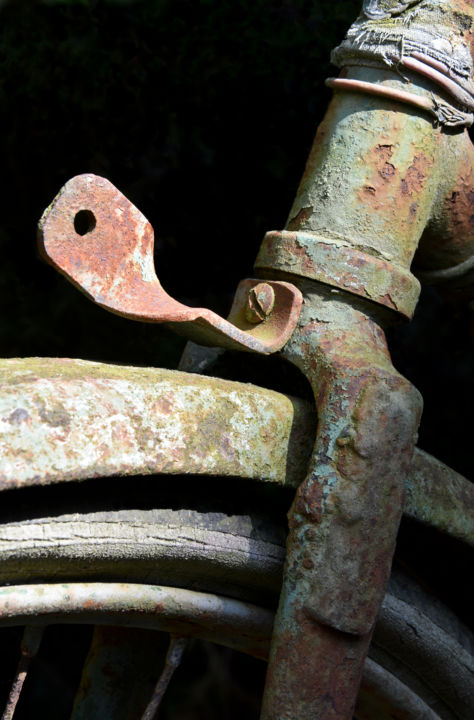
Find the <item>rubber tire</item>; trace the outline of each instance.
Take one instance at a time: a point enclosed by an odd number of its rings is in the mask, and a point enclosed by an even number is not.
[[[274,608],[277,602],[284,558],[284,529],[260,516],[163,509],[159,510],[127,510],[78,513],[4,523],[0,525],[0,584],[36,583],[58,581],[129,581],[169,585],[226,595]],[[413,690],[436,715],[444,720],[470,720],[474,715],[474,641],[472,636],[449,611],[400,572],[394,572],[375,632],[370,657]]]

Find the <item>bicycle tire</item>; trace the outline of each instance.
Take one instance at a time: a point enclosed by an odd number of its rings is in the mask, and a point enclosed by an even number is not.
[[[128,582],[160,583],[239,598],[273,608],[277,600],[284,557],[284,534],[281,527],[249,515],[233,515],[184,509],[126,510],[61,514],[3,523],[0,527],[0,582],[5,583],[92,580]],[[474,707],[474,642],[471,634],[449,611],[400,572],[395,572],[381,611],[364,676],[356,716],[359,720],[406,717],[449,720],[470,720]],[[376,682],[377,672],[384,672],[385,695],[392,693],[390,712],[383,704],[388,698],[379,698],[381,682]],[[406,714],[410,702],[415,702],[410,716]],[[394,701],[402,708],[392,710]]]

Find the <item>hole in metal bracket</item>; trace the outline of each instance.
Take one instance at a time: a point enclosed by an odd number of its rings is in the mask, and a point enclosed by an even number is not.
[[[89,210],[81,210],[75,215],[74,222],[74,229],[78,235],[83,236],[88,233],[93,231],[96,225],[96,219],[93,213]]]

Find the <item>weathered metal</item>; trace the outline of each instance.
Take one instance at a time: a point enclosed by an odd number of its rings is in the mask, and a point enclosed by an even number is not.
[[[294,486],[303,479],[311,449],[316,422],[313,410],[302,401],[254,386],[161,369],[124,367],[70,359],[32,358],[0,360],[0,489],[115,475],[165,473],[200,474],[255,478]]]
[[[20,696],[32,659],[37,655],[41,642],[43,636],[44,628],[33,625],[27,625],[24,630],[20,648],[20,657],[16,673],[14,678],[5,709],[2,716],[2,720],[11,720],[14,716],[15,712]]]
[[[308,283],[304,287],[305,302],[299,328],[283,353],[309,377],[314,389],[318,414],[318,427],[314,452],[307,478],[298,489],[289,517],[290,526],[283,586],[276,622],[261,718],[348,718],[352,716],[363,660],[367,652],[375,619],[387,584],[404,498],[404,477],[411,461],[420,410],[420,399],[413,387],[393,369],[382,329],[369,315],[357,309],[342,295],[320,292]]]
[[[180,665],[184,652],[189,642],[188,638],[176,637],[171,636],[170,645],[167,653],[163,670],[155,688],[151,699],[143,715],[142,720],[154,720],[170,681],[175,671]]]
[[[357,295],[409,317],[411,316],[419,296],[420,284],[410,272],[383,259],[349,246],[345,240],[328,237],[317,238],[314,234],[298,231],[274,231],[266,234],[260,249],[256,264],[256,270],[263,273],[278,270],[295,275],[312,279]]]
[[[269,610],[247,603],[222,596],[179,588],[133,583],[60,583],[54,584],[32,584],[0,587],[0,626],[24,625],[34,620],[35,625],[46,625],[59,622],[110,625],[160,630],[179,636],[196,637],[221,644],[262,659],[266,658],[273,619],[273,613]]]
[[[117,658],[114,652],[119,644],[125,654],[125,673],[133,660],[130,652],[136,651],[140,640],[127,628],[108,628],[103,625],[118,623],[129,627],[161,630],[176,629],[176,619],[180,621],[180,630],[189,636],[201,636],[198,625],[204,622],[203,636],[225,644],[234,633],[239,639],[239,650],[253,654],[258,647],[258,657],[267,658],[271,634],[273,614],[267,610],[242,604],[237,609],[225,599],[172,589],[137,585],[109,584],[26,585],[2,588],[0,596],[0,626],[18,624],[31,617],[41,632],[41,625],[51,622],[94,622],[99,625],[96,631],[98,642],[92,648],[94,666],[86,666],[92,671],[83,677],[83,685],[72,716],[76,720],[94,717],[87,698],[97,703],[98,698],[91,695],[88,683],[106,675],[112,690],[115,680],[110,676]],[[355,714],[360,720],[384,720],[383,712],[387,712],[387,718],[401,720],[421,717],[431,720],[439,716],[445,718],[469,718],[472,699],[473,658],[452,635],[443,630],[440,617],[432,619],[423,610],[389,592],[384,599],[375,630],[371,658],[364,666],[361,692]],[[215,611],[220,623],[225,625],[226,633],[212,633],[212,615]],[[143,654],[148,658],[151,644],[160,640],[141,638]],[[444,701],[436,694],[440,685],[443,689]]]
[[[281,353],[303,371],[313,387],[318,415],[318,431],[307,478],[298,489],[289,516],[290,527],[282,593],[275,625],[261,720],[313,718],[348,720],[352,717],[361,670],[388,578],[404,499],[404,477],[411,462],[421,410],[421,396],[393,367],[383,331],[392,310],[410,317],[417,302],[417,285],[409,269],[422,235],[437,220],[455,232],[443,234],[446,244],[472,253],[472,239],[463,239],[464,226],[456,228],[434,209],[434,199],[445,197],[465,174],[468,137],[465,130],[447,134],[440,126],[466,126],[466,114],[472,114],[471,47],[474,7],[462,0],[443,3],[399,3],[384,0],[364,4],[364,12],[332,57],[344,67],[343,76],[358,83],[380,84],[397,93],[408,91],[425,99],[433,89],[450,100],[437,101],[439,127],[434,127],[424,112],[384,93],[359,96],[339,88],[320,127],[285,231],[267,235],[256,262],[257,272],[265,277],[290,279],[303,290],[304,304],[298,327]],[[453,50],[450,58],[444,58],[449,78],[434,66],[440,48]],[[398,63],[414,72],[406,79],[386,68]],[[424,50],[431,60],[423,64]],[[464,104],[458,113],[455,102]]]
[[[473,12],[471,0],[436,0],[409,2],[398,2],[394,0],[373,0],[364,3],[362,12],[357,21],[353,23],[341,45],[333,51],[332,59],[335,64],[341,67],[366,66],[387,67],[399,70],[405,69],[429,79],[432,85],[433,95],[432,104],[439,123],[456,127],[472,123],[472,114],[474,110],[474,92],[472,50],[474,32],[472,22]]]
[[[262,322],[270,315],[274,308],[275,300],[275,294],[273,289],[269,283],[260,283],[249,291],[248,298],[248,307],[246,311],[246,316],[250,323]]]
[[[299,274],[362,297],[405,316],[412,316],[419,293],[419,284],[409,269],[419,243],[420,249],[416,258],[417,271],[456,265],[472,256],[474,241],[469,211],[472,189],[473,149],[467,131],[447,135],[414,109],[390,99],[341,91],[337,92],[320,127],[285,231],[268,233],[256,261],[256,271],[264,276],[293,278]],[[428,94],[428,89],[413,82],[406,83],[389,70],[355,67],[347,71],[348,79],[368,81],[392,89]],[[431,238],[438,236],[431,253]],[[440,203],[433,203],[433,197],[440,198]]]
[[[407,479],[405,505],[404,512],[408,517],[434,528],[474,547],[474,484],[451,469],[429,454],[416,449]]]
[[[456,177],[448,177],[443,180],[437,202],[433,206],[432,217],[421,239],[414,261],[414,271],[424,283],[458,289],[459,296],[472,294],[474,258],[474,220],[472,210],[474,206],[474,146],[467,134],[463,134],[452,141],[452,146],[459,145],[455,152],[460,154]]]
[[[384,325],[398,315],[412,316],[420,287],[409,267],[420,244],[416,266],[429,272],[440,269],[430,250],[430,237],[441,230],[441,270],[459,276],[471,263],[474,240],[464,232],[470,225],[469,197],[472,190],[472,150],[466,130],[474,108],[471,55],[474,19],[474,8],[469,0],[435,0],[431,2],[365,1],[362,14],[332,57],[343,69],[334,98],[321,125],[284,232],[268,234],[255,266],[276,296],[274,310],[267,298],[261,303],[253,280],[241,286],[228,323],[206,310],[193,310],[176,303],[161,289],[151,262],[152,235],[150,225],[109,182],[88,175],[71,180],[42,219],[44,252],[53,263],[100,304],[133,318],[188,323],[187,335],[204,343],[268,353],[278,349],[307,376],[312,386],[318,413],[318,428],[308,475],[299,487],[289,516],[290,524],[284,582],[275,627],[261,718],[348,720],[352,715],[363,665],[388,578],[421,409],[420,394],[393,368],[384,335]],[[304,294],[303,310],[299,316],[300,294],[285,281],[292,281]],[[117,246],[111,239],[117,231],[122,237]]]
[[[316,431],[316,417],[311,407],[300,400],[251,385],[154,368],[124,367],[71,359],[3,359],[0,364],[0,490],[118,475],[191,473],[196,475],[237,476],[296,488],[304,480]],[[404,511],[406,515],[474,546],[474,485],[427,453],[416,449],[406,477],[406,497]]]
[[[44,257],[96,303],[113,312],[136,320],[167,323],[176,330],[205,345],[219,345],[226,348],[252,351],[266,354],[280,349],[291,335],[297,322],[302,300],[300,292],[288,282],[268,282],[275,296],[271,311],[257,325],[247,319],[248,294],[259,281],[243,280],[237,289],[228,321],[208,309],[188,307],[171,298],[163,289],[155,273],[153,258],[153,230],[150,224],[134,205],[106,179],[86,173],[69,180],[43,214],[39,227],[39,246]]]

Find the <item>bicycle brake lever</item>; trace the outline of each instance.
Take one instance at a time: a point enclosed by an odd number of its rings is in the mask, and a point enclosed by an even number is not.
[[[39,249],[44,258],[96,303],[107,310],[135,320],[168,324],[176,331],[201,344],[268,354],[281,349],[293,333],[301,311],[302,295],[296,287],[287,282],[265,281],[265,290],[272,300],[265,312],[249,319],[249,294],[260,281],[251,279],[243,280],[238,286],[228,320],[224,319],[209,309],[188,307],[175,300],[164,291],[156,275],[153,259],[154,234],[152,226],[138,209],[116,188],[104,178],[90,174],[75,176],[65,184],[41,218],[39,225]]]

